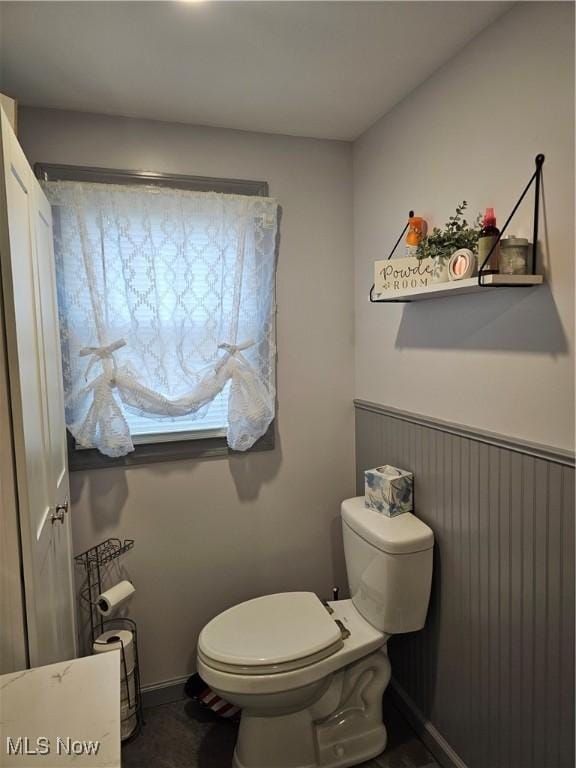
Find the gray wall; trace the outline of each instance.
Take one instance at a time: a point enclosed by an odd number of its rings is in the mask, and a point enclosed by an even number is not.
[[[354,242],[356,285],[356,397],[562,448],[574,447],[574,3],[520,2],[478,36],[457,55],[364,134],[354,145]],[[475,296],[454,297],[406,305],[370,304],[367,295],[373,280],[373,261],[386,257],[402,227],[410,207],[434,225],[443,224],[462,199],[467,199],[472,215],[494,205],[501,225],[534,170],[534,157],[539,151],[546,154],[540,244],[547,285],[531,291],[508,289]],[[509,233],[531,235],[532,198],[530,194],[512,222]]]
[[[574,768],[574,460],[532,446],[438,424],[360,401],[356,414],[357,492],[364,493],[364,470],[387,462],[415,473],[415,511],[435,532],[433,591],[425,630],[390,640],[392,672],[416,718],[442,736],[468,768]]]
[[[76,552],[109,536],[134,537],[137,547],[124,560],[138,590],[129,613],[139,623],[144,683],[150,685],[184,676],[194,668],[196,638],[204,623],[220,611],[244,599],[273,591],[309,589],[328,596],[333,583],[345,583],[339,523],[339,502],[354,492],[353,422],[353,338],[351,222],[351,149],[349,144],[36,109],[21,110],[20,139],[31,162],[39,161],[266,180],[282,206],[281,237],[277,285],[278,311],[278,431],[275,451],[219,459],[186,461],[128,469],[99,470],[72,474],[73,529]]]

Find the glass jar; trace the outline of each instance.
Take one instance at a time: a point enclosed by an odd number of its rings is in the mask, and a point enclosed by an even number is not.
[[[501,238],[500,245],[499,272],[502,274],[519,275],[520,274],[528,274],[529,241],[525,238],[511,236],[506,238]]]

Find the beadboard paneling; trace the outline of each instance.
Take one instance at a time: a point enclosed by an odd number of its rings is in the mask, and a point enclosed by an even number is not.
[[[415,512],[433,528],[436,540],[432,597],[425,630],[391,639],[390,646],[393,674],[400,688],[414,704],[421,719],[428,720],[469,768],[574,768],[574,462],[567,454],[487,435],[442,424],[368,404],[356,403],[357,491],[363,493],[363,471],[386,462],[415,472]]]

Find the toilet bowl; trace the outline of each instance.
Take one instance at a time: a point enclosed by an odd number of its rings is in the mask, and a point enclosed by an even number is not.
[[[386,743],[386,733],[381,716],[382,694],[390,678],[390,667],[385,650],[387,636],[372,627],[356,610],[350,599],[324,604],[312,593],[301,592],[271,595],[243,603],[218,617],[214,625],[209,624],[201,634],[198,651],[198,672],[214,691],[243,710],[234,762],[235,768],[310,768],[317,765],[338,766],[353,765],[382,751]],[[353,723],[362,720],[362,728],[355,728]],[[305,613],[306,626],[298,626]],[[248,658],[241,649],[252,652]]]
[[[363,497],[343,502],[342,510],[345,556],[352,599],[324,603],[313,592],[294,592],[266,595],[234,606],[208,622],[199,636],[197,659],[198,673],[221,697],[243,709],[234,757],[233,768],[345,768],[365,761],[381,753],[386,745],[386,730],[382,720],[382,696],[391,676],[386,644],[390,635],[423,627],[430,591],[433,537],[431,529],[409,513],[391,519],[365,508]]]

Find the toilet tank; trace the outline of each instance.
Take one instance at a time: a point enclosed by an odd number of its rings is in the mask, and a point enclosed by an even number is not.
[[[409,512],[390,518],[365,506],[364,496],[343,501],[341,509],[345,557],[351,598],[357,610],[372,626],[388,634],[404,633],[419,630],[424,626],[429,600],[431,586],[434,538],[432,530],[423,522]]]

